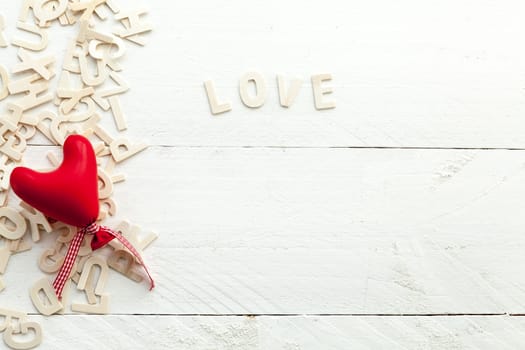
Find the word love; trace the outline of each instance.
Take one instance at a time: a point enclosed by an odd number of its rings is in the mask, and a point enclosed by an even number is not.
[[[264,105],[267,97],[267,87],[263,76],[257,72],[247,72],[240,78],[239,85],[240,98],[243,104],[250,108],[258,108]],[[317,110],[331,109],[335,107],[335,101],[327,99],[325,95],[333,93],[332,87],[322,84],[332,80],[331,74],[320,74],[311,76],[311,82],[314,98],[314,105]],[[283,76],[277,74],[277,86],[279,94],[280,105],[286,108],[290,107],[299,93],[302,83],[302,79],[292,79],[289,83],[288,89]],[[227,112],[232,109],[230,102],[219,102],[214,84],[212,80],[207,80],[204,84],[210,106],[211,113],[215,115]],[[255,90],[254,94],[249,93],[250,84],[254,86]]]

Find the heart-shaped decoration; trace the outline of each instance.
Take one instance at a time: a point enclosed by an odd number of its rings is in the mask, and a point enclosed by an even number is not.
[[[93,148],[89,140],[81,135],[70,135],[66,140],[63,147],[64,158],[62,164],[56,169],[50,172],[38,172],[25,167],[18,167],[13,170],[10,179],[11,186],[16,194],[27,203],[49,217],[77,227],[86,227],[98,218],[99,210],[97,164]]]

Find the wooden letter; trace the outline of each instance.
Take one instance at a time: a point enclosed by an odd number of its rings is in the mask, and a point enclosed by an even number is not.
[[[115,140],[110,143],[110,147],[111,153],[115,161],[118,163],[138,153],[147,148],[147,145],[143,143],[140,143],[132,145],[129,140],[121,138]]]
[[[96,86],[100,85],[107,79],[109,72],[105,68],[105,63],[100,60],[96,60],[97,70],[96,75],[89,72],[88,58],[89,56],[80,55],[78,56],[82,80],[86,85],[91,86]]]
[[[126,130],[127,128],[126,120],[123,113],[119,97],[117,95],[113,95],[108,98],[111,109],[117,129],[120,131]]]
[[[115,72],[110,72],[109,76],[116,85],[116,87],[113,87],[103,90],[98,89],[92,97],[95,102],[104,110],[109,111],[110,105],[106,98],[107,97],[119,94],[126,92],[129,88],[128,84]]]
[[[83,304],[73,303],[71,306],[71,311],[78,312],[92,314],[107,314],[109,311],[109,294],[102,294],[100,297],[100,303],[96,304]]]
[[[5,29],[5,25],[4,18],[0,13],[0,47],[6,47],[8,46],[7,41],[4,36],[3,31]]]
[[[9,82],[9,77],[7,69],[4,66],[0,65],[0,101],[6,98],[9,94],[8,86]]]
[[[315,106],[317,110],[330,109],[335,108],[335,101],[323,101],[323,95],[332,93],[333,91],[331,87],[327,87],[323,88],[321,85],[323,81],[330,81],[332,78],[331,74],[320,74],[318,75],[314,75],[311,77],[313,93],[314,93]]]
[[[102,33],[92,29],[90,24],[88,20],[80,20],[80,24],[77,38],[77,42],[83,43],[92,39],[96,39],[108,43],[113,43],[115,37],[109,34]]]
[[[232,109],[231,104],[227,102],[222,103],[218,102],[217,96],[214,84],[212,80],[209,80],[204,82],[205,87],[208,99],[210,105],[211,113],[215,115],[227,112]]]
[[[114,251],[109,257],[107,261],[109,267],[117,271],[136,282],[140,282],[143,280],[142,276],[137,273],[134,268],[135,261],[135,257],[130,253],[128,251],[119,249]]]
[[[42,226],[44,230],[48,233],[52,231],[51,227],[46,217],[40,212],[35,209],[24,202],[20,204],[23,210],[19,213],[27,219],[29,223],[33,241],[36,242],[40,240],[40,233],[39,226]]]
[[[19,164],[11,160],[7,155],[4,154],[0,156],[0,189],[5,190],[9,189],[10,185],[9,181],[10,175],[15,167],[19,165]]]
[[[31,299],[36,309],[42,314],[48,316],[53,314],[59,311],[63,307],[58,299],[54,290],[48,279],[44,277],[36,282],[30,290]],[[44,294],[44,297],[49,300],[47,302],[41,299],[40,294],[41,290]]]
[[[65,114],[69,114],[79,103],[84,97],[91,96],[94,92],[93,87],[86,87],[88,88],[74,89],[71,88],[67,89],[58,88],[57,93],[58,97],[68,100],[61,103],[61,111]],[[84,120],[88,118],[91,115],[88,115]],[[83,121],[81,120],[74,120],[77,121]],[[86,102],[87,105],[89,102]]]
[[[78,59],[80,55],[86,56],[88,52],[88,42],[80,43],[75,41],[71,41],[67,46],[66,51],[63,62],[63,69],[72,73],[81,73],[81,69],[79,64]],[[78,52],[77,48],[81,48],[81,52]],[[78,60],[76,64],[74,64],[74,59]]]
[[[10,221],[14,224],[14,228],[9,228],[4,220],[0,225],[0,236],[11,240],[15,240],[21,238],[25,234],[27,226],[24,218],[18,212],[13,209],[9,207],[0,207],[0,218],[4,217],[8,219],[5,221]]]
[[[16,38],[12,40],[12,45],[22,47],[34,51],[40,51],[46,48],[48,44],[48,37],[47,32],[40,28],[35,25],[27,23],[22,22],[18,21],[17,24],[17,28],[37,35],[40,39],[39,41],[34,43],[19,39]]]
[[[89,288],[93,288],[95,294],[102,296],[108,276],[109,268],[105,260],[98,256],[93,256],[86,261],[81,274],[80,279],[76,288],[80,290],[85,290]],[[100,274],[96,286],[88,286],[87,284],[89,275],[93,274],[95,272],[93,270],[95,265],[100,266]]]
[[[42,81],[40,74],[36,73],[9,83],[8,88],[11,94],[16,94],[25,93],[24,97],[17,101],[16,100],[16,105],[20,107],[22,112],[33,108],[53,100],[53,94],[48,92],[49,82],[44,80]]]
[[[107,43],[94,39],[89,42],[88,50],[91,57],[101,60],[108,58],[113,59],[111,60],[117,59],[123,56],[125,49],[124,43],[121,38],[115,37],[112,44],[110,44],[106,51],[102,50],[99,50],[99,46],[108,45]],[[118,49],[116,53],[110,54],[113,45]]]
[[[2,308],[0,308],[0,316],[4,316],[4,322],[0,324],[0,332],[4,332],[7,328],[12,327],[14,328],[16,325],[16,330],[20,330],[19,329],[17,324],[21,321],[24,320],[28,317],[25,313],[13,310]],[[18,322],[13,322],[13,318],[14,319],[18,320]]]
[[[39,27],[45,27],[47,22],[55,20],[64,14],[67,8],[69,1],[67,0],[35,0],[33,7],[33,11],[36,17],[39,21]],[[44,6],[49,2],[53,1],[53,6]]]
[[[41,328],[39,324],[35,322],[30,322],[26,320],[22,320],[20,324],[20,332],[9,326],[5,332],[3,337],[4,341],[9,347],[13,349],[20,350],[31,349],[39,345],[42,341],[42,332]],[[25,340],[25,335],[28,334],[31,328],[35,334],[33,339],[29,341]],[[19,332],[21,336],[19,341],[15,340],[13,336],[16,334],[19,335]]]
[[[277,79],[280,101],[281,106],[286,107],[286,108],[290,107],[293,102],[297,96],[299,92],[302,82],[302,80],[298,79],[293,79],[290,84],[287,94],[285,88],[284,77],[278,74]]]
[[[82,15],[81,15],[79,20],[81,21],[85,20],[89,20],[98,6],[106,2],[106,0],[89,0],[91,1],[76,2],[72,2],[70,5],[70,9],[75,12],[77,12],[82,11]]]
[[[254,72],[249,72],[241,77],[239,86],[241,99],[244,104],[248,107],[252,108],[256,108],[260,107],[264,104],[266,97],[267,92],[265,82],[263,77],[260,73]],[[254,82],[256,93],[254,97],[250,96],[248,92],[248,86],[251,80]]]
[[[140,45],[144,45],[144,42],[142,41],[141,34],[148,32],[152,30],[152,25],[148,23],[143,23],[140,18],[140,16],[147,13],[147,9],[139,9],[137,10],[123,10],[115,15],[115,19],[121,21],[125,28],[125,30],[120,29],[122,28],[115,29],[114,33],[120,37],[127,39]]]
[[[43,272],[50,273],[54,273],[58,271],[62,265],[65,259],[65,255],[59,255],[55,249],[51,248],[44,251],[40,257],[38,264],[40,268]]]

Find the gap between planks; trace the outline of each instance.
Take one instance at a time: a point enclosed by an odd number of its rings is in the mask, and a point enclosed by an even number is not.
[[[152,144],[148,147],[190,149],[208,148],[229,149],[375,149],[398,150],[472,150],[495,151],[505,150],[510,151],[525,151],[525,148],[497,147],[431,147],[409,146],[404,147],[400,146],[394,147],[396,146],[258,146],[220,145],[176,145]],[[28,143],[28,147],[59,147],[55,145],[45,144],[34,144]]]
[[[200,313],[185,313],[181,314],[161,313],[136,313],[132,314],[122,313],[110,313],[105,316],[118,316],[141,317],[250,317],[333,317],[499,317],[503,316],[508,317],[524,317],[525,314],[501,313],[428,313],[424,314],[410,313],[378,313],[374,314],[362,313],[356,313],[342,314],[338,313],[334,314],[324,313],[317,314],[313,313],[303,314],[297,314],[267,313],[245,314],[240,314],[230,313],[226,314]],[[82,314],[67,313],[59,316],[87,316],[91,317],[102,316],[95,314]],[[36,313],[26,313],[31,316],[39,316],[42,314]]]

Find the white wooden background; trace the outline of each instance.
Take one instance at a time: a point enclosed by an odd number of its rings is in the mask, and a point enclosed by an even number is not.
[[[132,89],[121,101],[128,120],[130,138],[149,140],[150,148],[121,167],[129,179],[115,190],[121,217],[160,232],[160,238],[144,253],[159,286],[152,293],[112,271],[107,289],[112,292],[111,315],[31,316],[41,322],[45,337],[42,349],[96,348],[101,349],[302,349],[517,349],[525,346],[525,292],[525,5],[521,0],[423,0],[317,1],[292,0],[168,1],[143,1],[150,9],[149,19],[156,26],[146,47],[130,49],[124,61],[125,75]],[[43,275],[36,265],[37,256],[49,245],[43,241],[29,252],[14,256],[3,279],[8,288],[0,295],[0,305],[36,313],[28,296],[28,287]],[[238,78],[249,69],[261,72],[269,84],[267,104],[254,111],[243,106],[238,96]],[[336,110],[315,111],[309,75],[332,72]],[[279,107],[275,74],[305,79],[300,95],[290,110]],[[231,100],[233,112],[211,116],[202,82],[213,78],[221,98]],[[0,0],[0,12],[7,16],[7,36],[12,36],[20,1]],[[50,48],[61,58],[68,37],[60,27],[52,32]],[[46,151],[57,148],[34,145],[27,152],[27,164],[43,164]],[[0,62],[8,66],[17,61],[14,47],[0,51]]]

